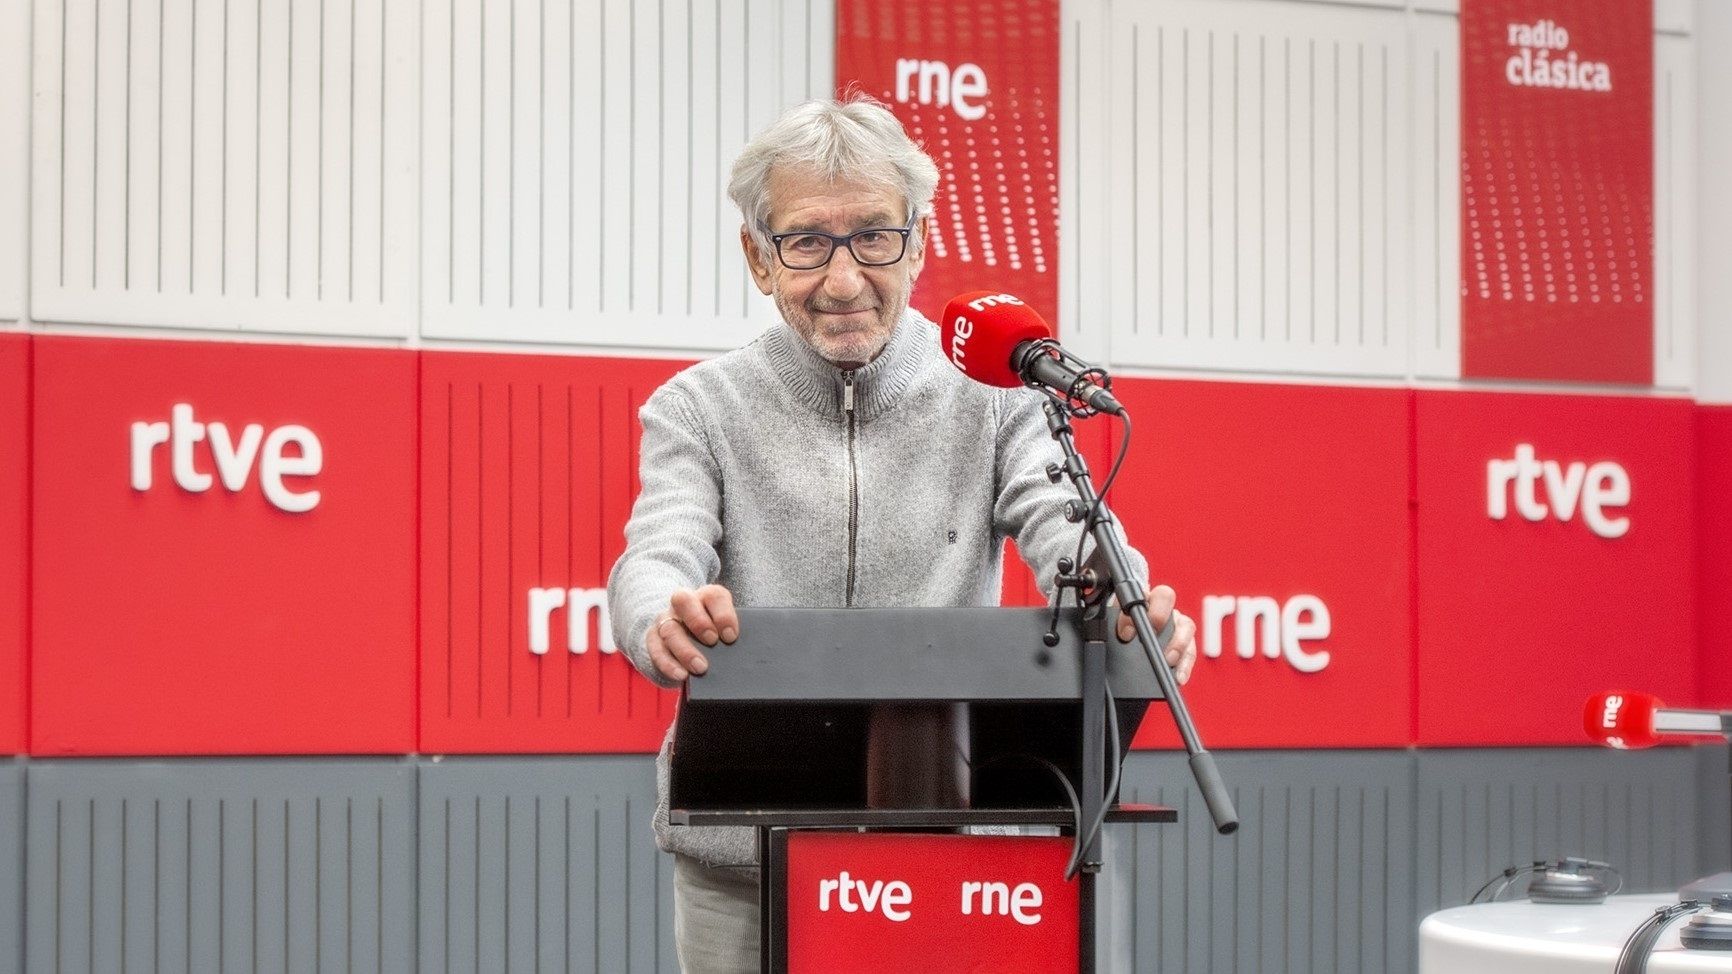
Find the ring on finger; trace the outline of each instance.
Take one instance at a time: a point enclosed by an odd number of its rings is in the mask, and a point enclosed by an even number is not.
[[[666,633],[666,624],[673,623],[677,624],[676,620],[672,617],[664,617],[657,623],[656,628],[658,635],[665,639],[667,638]]]

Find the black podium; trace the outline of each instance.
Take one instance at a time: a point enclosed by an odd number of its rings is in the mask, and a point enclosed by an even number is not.
[[[764,971],[788,971],[786,852],[789,833],[812,828],[928,832],[971,826],[1056,826],[1070,834],[1094,821],[1176,822],[1173,809],[1149,806],[1102,806],[1112,769],[1122,758],[1150,702],[1162,695],[1139,646],[1086,638],[1078,610],[1062,611],[1050,646],[1048,609],[741,609],[741,639],[710,651],[710,672],[687,681],[671,755],[670,820],[678,826],[750,826],[757,829],[761,874]],[[1078,872],[1078,971],[1094,971],[1094,863]],[[1115,717],[1119,753],[1109,752]]]

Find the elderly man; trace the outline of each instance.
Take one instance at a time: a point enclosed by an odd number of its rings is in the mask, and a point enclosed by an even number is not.
[[[997,389],[970,381],[942,358],[935,326],[907,305],[922,264],[937,169],[883,106],[867,99],[844,102],[812,101],[791,110],[747,145],[734,167],[728,193],[744,214],[741,241],[751,278],[775,302],[783,321],[740,349],[682,371],[653,394],[642,409],[641,490],[626,529],[627,548],[610,575],[609,594],[617,641],[644,675],[666,687],[708,670],[708,649],[738,638],[736,606],[978,606],[998,603],[1003,542],[1010,537],[1043,581],[1075,546],[1079,529],[1062,518],[1067,489],[1049,483],[1043,467],[1057,456],[1034,390]],[[686,972],[757,971],[759,922],[754,848],[749,830],[669,827],[665,744],[659,767],[658,845],[675,854],[675,933]],[[1167,656],[1183,681],[1195,663],[1194,626],[1181,614]],[[1157,630],[1175,613],[1173,590],[1161,585],[1149,597]],[[1127,616],[1119,638],[1133,638]]]

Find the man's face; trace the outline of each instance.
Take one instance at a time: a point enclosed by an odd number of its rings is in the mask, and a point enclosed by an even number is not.
[[[772,295],[784,320],[827,360],[847,369],[872,361],[886,345],[904,309],[923,263],[923,226],[917,226],[902,260],[892,265],[871,267],[859,265],[847,248],[838,246],[825,266],[809,270],[792,270],[783,265],[772,250],[762,252],[744,227],[740,237],[754,281],[763,293]],[[908,209],[899,192],[877,182],[828,179],[804,172],[777,170],[771,174],[769,234],[814,230],[839,236],[867,228],[904,227],[908,220]]]

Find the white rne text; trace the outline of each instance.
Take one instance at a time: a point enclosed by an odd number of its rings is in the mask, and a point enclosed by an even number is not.
[[[1315,595],[1298,594],[1281,603],[1268,596],[1205,596],[1202,601],[1201,650],[1206,657],[1219,658],[1224,651],[1224,622],[1230,615],[1235,621],[1235,645],[1238,658],[1253,659],[1260,642],[1264,658],[1285,660],[1289,666],[1302,673],[1317,673],[1329,664],[1332,655],[1326,650],[1308,650],[1304,641],[1325,639],[1331,634],[1331,616],[1325,603]]]
[[[530,588],[528,595],[528,628],[531,653],[544,656],[550,649],[550,630],[554,612],[561,609],[565,611],[567,649],[570,654],[585,654],[590,648],[589,629],[593,618],[600,651],[609,655],[618,651],[613,636],[605,588]]]
[[[896,99],[900,104],[915,101],[923,105],[949,106],[961,119],[974,122],[985,116],[985,105],[977,102],[988,94],[987,79],[984,70],[974,63],[963,63],[952,70],[946,62],[899,58],[896,62]]]

